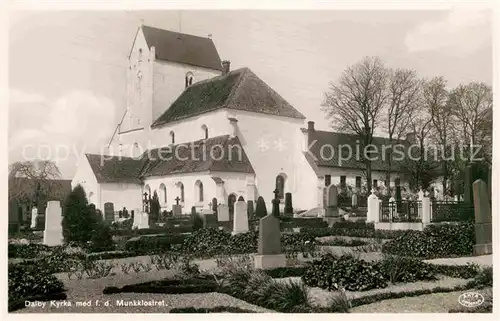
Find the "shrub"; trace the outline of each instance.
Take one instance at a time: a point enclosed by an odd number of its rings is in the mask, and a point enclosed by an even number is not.
[[[258,218],[262,218],[266,216],[268,214],[265,201],[261,195],[257,200],[257,202],[255,212],[255,216]]]
[[[466,256],[472,254],[473,246],[475,244],[474,227],[473,223],[460,223],[462,224],[429,225],[422,231],[406,231],[400,236],[384,244],[382,250],[385,253],[404,256],[410,256],[424,258],[429,258],[457,256]]]
[[[196,231],[203,228],[204,227],[204,223],[203,219],[200,214],[196,213],[192,214],[193,220],[193,225],[192,230],[195,231]]]
[[[377,266],[387,279],[392,283],[404,282],[405,283],[426,280],[435,280],[436,278],[435,270],[432,265],[417,259],[387,255],[382,261],[377,262]]]
[[[187,237],[183,245],[183,251],[190,253],[198,257],[209,257],[226,254],[226,255],[252,253],[256,252],[257,248],[257,242],[258,236],[256,232],[250,232],[233,235],[225,231],[212,228],[206,228],[196,231]]]
[[[151,223],[157,222],[159,220],[160,216],[160,212],[161,208],[158,196],[156,190],[155,190],[151,199],[150,200],[150,215],[148,216]]]
[[[92,252],[97,252],[110,251],[114,249],[114,245],[112,240],[111,231],[109,225],[101,223],[96,226],[96,229],[92,233],[92,237],[91,237],[89,250]]]
[[[230,313],[256,313],[256,311],[230,306],[215,306],[217,307],[209,308],[198,308],[194,307],[178,308],[174,308],[169,311],[169,313],[225,313],[223,312]]]
[[[300,233],[308,234],[315,237],[332,236],[339,236],[362,237],[370,238],[389,239],[393,239],[402,235],[407,231],[399,230],[374,230],[366,228],[357,229],[345,228],[327,228],[302,228]]]
[[[478,272],[474,278],[470,283],[470,285],[475,287],[476,288],[492,287],[493,285],[493,268],[491,267],[484,267]]]
[[[288,215],[294,214],[293,213],[292,198],[292,194],[288,192],[286,193],[285,194],[285,202],[284,213]]]
[[[96,216],[91,212],[85,192],[81,185],[77,185],[66,198],[63,210],[64,215],[63,216],[62,224],[64,240],[67,242],[85,243],[91,239],[92,232],[96,224],[97,220]]]
[[[159,254],[173,250],[174,245],[179,245],[183,243],[186,237],[180,234],[163,234],[165,235],[151,236],[143,236],[131,239],[126,242],[125,246],[125,250],[133,253],[137,255]]]
[[[337,246],[354,247],[359,246],[363,246],[369,244],[368,242],[358,239],[351,239],[351,240],[340,238],[334,238],[329,240],[321,241],[321,245]]]
[[[46,300],[43,296],[48,296],[50,300],[49,295],[63,292],[64,288],[63,283],[54,276],[39,266],[35,265],[25,266],[17,264],[9,264],[8,269],[8,286],[9,306],[20,300],[30,300],[37,295],[37,300]]]
[[[336,257],[330,254],[325,254],[320,260],[316,260],[308,264],[302,279],[305,284],[312,287],[318,287],[329,290],[338,290],[339,286],[351,291],[364,291],[372,289],[387,287],[387,280],[384,274],[380,271],[380,267],[376,264],[367,262],[363,260],[359,260],[351,256],[345,255],[340,257]]]
[[[350,221],[343,221],[339,222],[335,222],[332,227],[335,229],[360,229],[375,230],[375,228],[374,223],[367,223],[363,221],[354,221],[356,222]]]
[[[31,243],[29,244],[8,244],[8,258],[17,258],[32,259],[38,257],[42,251],[50,251],[50,247],[42,244]]]
[[[303,275],[305,273],[306,267],[282,267],[280,268],[273,268],[275,269],[264,270],[264,272],[268,275],[273,278],[278,278],[295,277],[299,277]]]
[[[302,283],[289,280],[286,282],[271,281],[270,285],[267,289],[266,294],[265,307],[280,312],[288,313],[301,312],[305,307],[309,310],[309,295],[307,287]]]

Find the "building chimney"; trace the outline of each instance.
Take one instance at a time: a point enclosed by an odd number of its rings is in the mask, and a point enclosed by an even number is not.
[[[237,137],[238,127],[237,125],[238,121],[236,118],[232,117],[230,118],[228,118],[232,127],[232,131],[230,135],[231,138]]]
[[[314,132],[315,130],[314,125],[314,121],[308,121],[308,132]]]
[[[222,62],[222,75],[227,75],[225,74],[229,73],[230,69],[230,61],[226,60],[225,60],[223,61]]]

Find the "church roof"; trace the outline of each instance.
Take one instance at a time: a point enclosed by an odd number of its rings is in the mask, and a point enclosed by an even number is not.
[[[305,119],[305,117],[276,92],[257,76],[249,68],[242,68],[229,72],[228,74],[219,76],[206,80],[198,82],[188,87],[156,121],[152,125],[153,128],[170,122],[179,120],[223,108],[239,110],[293,118]]]
[[[143,160],[139,159],[121,156],[108,156],[93,154],[86,154],[87,159],[96,178],[99,183],[133,183],[140,184],[141,182],[139,177],[143,166]]]
[[[314,163],[315,167],[319,166],[334,167],[357,169],[365,169],[366,167],[362,159],[363,153],[363,149],[357,135],[325,131],[314,130],[308,133],[309,137],[309,152],[304,153],[309,163]],[[373,155],[374,161],[372,161],[372,170],[383,171],[388,170],[388,162],[382,158],[383,149],[382,148],[383,145],[389,146],[389,139],[381,137],[373,137],[372,145],[376,146],[379,157]],[[340,157],[339,145],[346,145],[350,146],[353,156],[349,157],[347,153]],[[404,171],[401,161],[393,161],[391,165],[391,170],[396,171]],[[408,142],[404,140],[396,142],[393,140],[392,145],[401,144],[407,146]],[[359,161],[356,157],[357,146],[359,146]],[[329,145],[333,146],[333,155]],[[322,149],[321,151],[322,146],[329,146]],[[341,149],[349,150],[345,147]]]
[[[156,59],[161,60],[187,64],[217,70],[222,70],[221,60],[212,39],[192,35],[175,32],[147,26],[142,26],[143,33],[149,48],[155,46]]]
[[[253,168],[237,137],[232,137],[228,135],[224,135],[183,144],[173,145],[152,150],[145,152],[142,157],[147,162],[141,173],[142,177],[199,172],[207,171],[222,172],[254,173]]]
[[[210,171],[219,172],[229,172],[254,173],[253,168],[238,138],[224,135],[187,143],[168,146],[147,151],[137,158],[118,156],[104,156],[93,154],[85,154],[99,183],[128,183],[141,184],[143,177]]]

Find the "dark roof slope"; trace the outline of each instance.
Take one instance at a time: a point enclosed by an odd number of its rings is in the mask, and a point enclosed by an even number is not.
[[[161,29],[147,26],[142,26],[143,33],[149,48],[155,46],[156,55],[156,59],[161,60],[187,64],[217,70],[222,70],[221,60],[214,44],[211,39]]]
[[[356,135],[332,132],[315,130],[309,133],[309,137],[310,153],[307,153],[312,159],[317,166],[339,167],[357,169],[366,169],[366,165],[362,162],[363,150],[361,143]],[[371,157],[375,159],[372,163],[372,170],[376,170],[383,171],[388,169],[387,158],[382,157],[383,152],[382,145],[390,146],[389,139],[381,137],[373,137],[373,144],[377,149],[377,154]],[[400,162],[393,161],[391,166],[394,171],[404,170]],[[339,146],[348,145],[352,151],[352,157],[349,157],[348,147],[341,148],[346,151],[341,158],[340,156]],[[406,150],[407,141],[401,140],[396,142],[392,142],[393,146],[401,143],[403,147],[398,147],[399,150]],[[359,157],[356,157],[357,146],[359,146]],[[334,152],[332,158],[332,151],[329,145],[333,146]],[[329,146],[323,148],[323,151],[321,151],[322,146]]]
[[[183,144],[173,145],[145,152],[142,157],[144,160],[148,160],[141,173],[142,177],[196,172],[209,171],[254,173],[253,168],[237,137],[232,137],[225,135]]]
[[[158,119],[153,123],[152,127],[156,127],[166,123],[186,118],[222,108],[234,109],[286,117],[305,119],[305,117],[276,92],[257,76],[249,68],[242,68],[230,72],[227,74],[196,83],[186,89]]]
[[[89,163],[99,183],[115,183],[119,182],[124,183],[133,183],[140,184],[141,182],[139,175],[144,164],[143,160],[120,156],[107,156],[92,154],[86,154]]]

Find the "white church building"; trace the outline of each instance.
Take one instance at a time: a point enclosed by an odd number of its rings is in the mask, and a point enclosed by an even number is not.
[[[184,213],[189,213],[192,206],[207,210],[214,197],[219,204],[231,202],[242,196],[244,200],[255,200],[262,195],[270,212],[273,192],[277,187],[282,199],[287,192],[292,193],[294,209],[308,210],[321,206],[323,198],[323,187],[332,184],[347,184],[359,187],[364,183],[363,164],[353,159],[340,163],[337,154],[333,155],[323,145],[355,144],[356,138],[352,135],[316,130],[312,121],[307,122],[303,115],[248,68],[230,70],[230,61],[222,61],[212,39],[144,26],[139,26],[128,59],[126,110],[111,139],[107,155],[86,154],[79,162],[72,186],[79,184],[84,187],[90,202],[103,210],[105,202],[113,202],[115,209],[125,208],[137,211],[142,208],[142,194],[157,192],[163,210],[171,210],[178,197]],[[372,162],[374,185],[390,184],[385,181],[385,162]],[[398,180],[393,172],[392,178]]]

